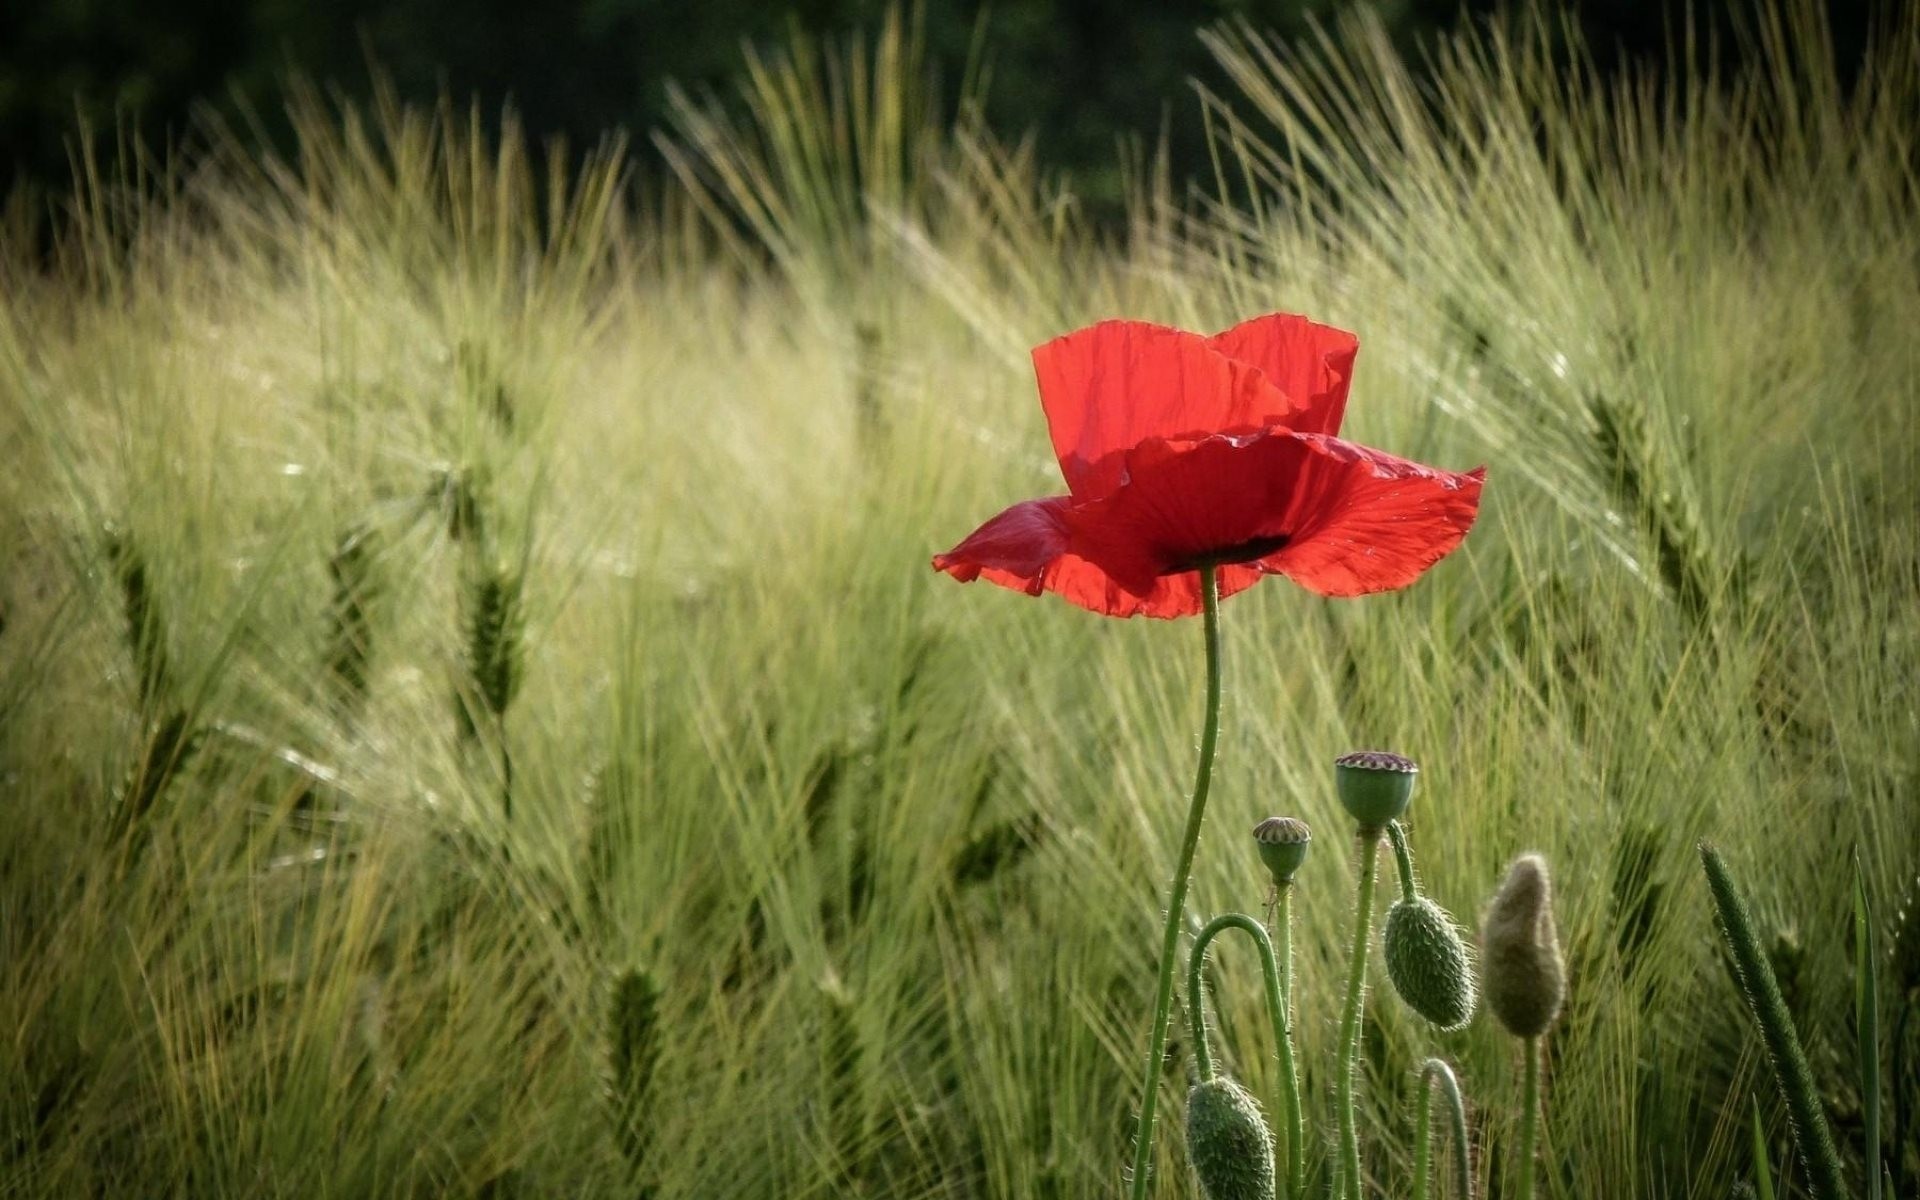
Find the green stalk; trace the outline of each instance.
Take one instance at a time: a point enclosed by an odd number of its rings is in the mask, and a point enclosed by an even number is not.
[[[1190,957],[1188,975],[1188,1009],[1197,1070],[1202,1082],[1215,1077],[1206,1032],[1202,978],[1206,954],[1212,940],[1227,929],[1238,928],[1254,938],[1262,958],[1269,1015],[1282,1064],[1285,1087],[1283,1099],[1288,1115],[1287,1140],[1289,1171],[1283,1174],[1290,1195],[1304,1195],[1304,1164],[1302,1158],[1303,1125],[1291,1044],[1290,1019],[1276,952],[1266,929],[1252,917],[1241,913],[1227,913],[1214,918],[1197,937]],[[1302,1182],[1291,1182],[1296,1172]]]
[[[1446,1098],[1453,1145],[1454,1200],[1471,1200],[1472,1186],[1464,1105],[1457,1079],[1449,1066],[1441,1059],[1431,1058],[1423,1062],[1416,1113],[1416,1145],[1413,1200],[1429,1200],[1431,1193],[1431,1151],[1432,1133],[1431,1098],[1434,1087],[1439,1085]]]
[[[1207,679],[1205,716],[1195,784],[1168,902],[1159,967],[1154,1018],[1146,1067],[1145,1087],[1137,1129],[1131,1188],[1132,1200],[1145,1200],[1150,1181],[1159,1078],[1169,1022],[1180,924],[1209,788],[1218,734],[1221,680],[1217,574],[1213,565],[1201,566]]]
[[[1816,1200],[1845,1200],[1848,1194],[1842,1182],[1840,1165],[1813,1077],[1775,977],[1753,927],[1751,917],[1718,850],[1704,842],[1698,847],[1747,1005],[1762,1033],[1780,1090],[1787,1105],[1795,1148],[1808,1174],[1808,1187]]]
[[[1396,861],[1403,900],[1411,906],[1418,899],[1412,862],[1404,830],[1398,820],[1388,822],[1387,831]]]
[[[1525,1077],[1523,1101],[1524,1105],[1520,1162],[1522,1173],[1518,1195],[1520,1200],[1532,1200],[1535,1188],[1537,1169],[1536,1162],[1540,1112],[1540,1057],[1538,1037],[1527,1037],[1525,1041]]]
[[[1276,1021],[1276,1034],[1281,1034],[1279,1046],[1282,1063],[1286,1119],[1287,1169],[1283,1177],[1288,1195],[1300,1200],[1305,1198],[1304,1118],[1291,1033],[1294,1010],[1293,1004],[1291,886],[1280,889],[1277,907],[1279,974],[1281,1011]]]
[[[1342,1193],[1349,1200],[1362,1200],[1361,1170],[1356,1112],[1355,1081],[1367,959],[1371,937],[1371,920],[1377,873],[1380,828],[1361,828],[1357,838],[1362,858],[1355,925],[1341,1031],[1338,1088],[1338,1103],[1343,1169]]]
[[[1416,1136],[1414,1170],[1412,1189],[1412,1200],[1431,1200],[1430,1166],[1432,1134],[1431,1089],[1424,1081],[1418,1092],[1416,1104]]]

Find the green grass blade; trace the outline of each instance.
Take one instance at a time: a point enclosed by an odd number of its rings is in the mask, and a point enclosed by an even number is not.
[[[1866,886],[1863,869],[1856,855],[1854,879],[1854,913],[1856,954],[1855,1001],[1867,1176],[1868,1200],[1882,1200],[1881,1147],[1881,1101],[1877,964],[1874,950],[1872,905]]]
[[[1757,1200],[1774,1200],[1775,1196],[1766,1137],[1758,1103],[1756,1099],[1750,1106],[1750,1124],[1752,1144],[1754,1183]]]

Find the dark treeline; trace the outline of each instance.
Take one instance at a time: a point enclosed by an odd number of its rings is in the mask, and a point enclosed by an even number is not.
[[[748,0],[75,0],[16,0],[0,4],[0,195],[22,182],[56,190],[69,179],[70,151],[82,122],[96,131],[132,130],[150,146],[179,145],[199,104],[225,116],[249,110],[268,141],[286,141],[280,96],[290,75],[319,81],[354,99],[371,93],[374,67],[409,101],[476,97],[489,113],[510,102],[534,137],[564,136],[575,147],[591,146],[613,126],[643,132],[666,119],[668,83],[722,91],[741,68],[743,45],[778,46],[797,31],[831,37],[878,26],[891,0],[805,0],[786,6]],[[1189,79],[1224,87],[1194,30],[1235,17],[1296,39],[1352,5],[1331,0],[922,0],[918,11],[927,58],[952,94],[977,50],[990,70],[987,117],[1003,133],[1035,132],[1043,161],[1076,174],[1083,194],[1112,198],[1117,145],[1123,137],[1155,142],[1165,130],[1177,174],[1205,170],[1203,135]],[[1636,60],[1658,65],[1685,7],[1682,0],[1569,0],[1568,7],[1607,71]],[[1491,0],[1382,0],[1374,6],[1397,41],[1406,48],[1497,8]],[[1845,0],[1833,4],[1836,41],[1843,58],[1861,45],[1868,20]],[[1726,5],[1694,4],[1725,47],[1734,47]]]

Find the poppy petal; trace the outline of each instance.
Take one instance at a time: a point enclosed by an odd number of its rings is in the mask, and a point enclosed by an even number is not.
[[[1151,438],[1178,439],[1239,432],[1286,424],[1298,406],[1267,378],[1260,367],[1222,355],[1201,335],[1139,321],[1107,321],[1043,344],[1033,352],[1037,379],[1055,450],[1070,490],[1077,502],[1098,499],[1114,492],[1125,479],[1123,459],[1128,451]]]
[[[1068,551],[1070,536],[1065,514],[1072,498],[1057,496],[1017,503],[986,522],[950,551],[934,557],[933,566],[962,582],[970,582],[986,572],[994,582],[1037,596],[1042,590],[1040,580],[1044,570]]]
[[[1291,314],[1275,313],[1251,319],[1208,339],[1225,356],[1258,368],[1298,409],[1285,423],[1295,431],[1336,435],[1342,423],[1359,343],[1354,334]]]
[[[933,559],[933,567],[964,583],[979,579],[1034,596],[1049,590],[1077,605],[1103,615],[1169,618],[1197,614],[1204,608],[1197,570],[1161,575],[1141,553],[1096,528],[1090,530],[1067,496],[1021,502],[992,518],[952,550]],[[1264,572],[1253,565],[1231,565],[1218,571],[1222,597],[1256,584]],[[1087,554],[1097,554],[1105,561],[1095,562]]]
[[[1305,588],[1325,596],[1350,597],[1407,586],[1461,543],[1477,515],[1485,468],[1461,474],[1439,470],[1332,437],[1305,434],[1288,437],[1311,451],[1300,476],[1299,504],[1288,519],[1290,537],[1284,548],[1260,560],[1261,568],[1281,573]]]

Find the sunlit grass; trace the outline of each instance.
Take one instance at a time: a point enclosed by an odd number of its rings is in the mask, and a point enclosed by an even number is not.
[[[1848,864],[1857,848],[1884,913],[1912,903],[1920,861],[1920,608],[1920,385],[1919,24],[1909,14],[1851,97],[1837,91],[1805,29],[1762,29],[1771,53],[1751,75],[1609,89],[1556,62],[1538,26],[1444,48],[1431,95],[1360,25],[1297,57],[1234,29],[1211,34],[1240,91],[1211,104],[1220,186],[1185,199],[1145,175],[1124,237],[1084,229],[1068,193],[970,119],[938,127],[905,36],[756,65],[747,126],[690,103],[668,139],[679,182],[637,199],[617,146],[570,174],[452,113],[339,113],[303,100],[299,159],[263,168],[227,151],[187,170],[98,168],[78,189],[51,265],[32,264],[18,216],[0,270],[0,915],[4,1175],[10,1194],[869,1196],[1095,1196],[1116,1192],[1131,1133],[1159,920],[1199,723],[1199,624],[1114,621],[933,575],[925,561],[1007,502],[1058,486],[1024,348],[1084,321],[1122,313],[1204,329],[1287,308],[1357,330],[1363,342],[1348,431],[1359,440],[1445,467],[1489,466],[1484,516],[1465,547],[1405,593],[1328,603],[1275,580],[1226,603],[1226,726],[1191,911],[1258,910],[1265,880],[1246,830],[1281,811],[1319,831],[1296,901],[1301,1060],[1314,1127],[1326,1134],[1351,878],[1329,763],[1342,750],[1387,745],[1423,762],[1411,834],[1431,894],[1470,920],[1514,852],[1539,848],[1554,862],[1571,1006],[1550,1043],[1546,1195],[1720,1197],[1750,1172],[1746,1120],[1756,1097],[1787,1175],[1783,1119],[1715,943],[1692,843],[1712,835],[1753,891],[1857,1180]],[[1368,1169],[1383,1190],[1406,1186],[1413,1070],[1434,1049],[1459,1064],[1489,1185],[1511,1181],[1518,1053],[1487,1021],[1436,1041],[1385,992],[1367,1010]],[[635,1135],[616,1129],[607,1023],[617,976],[637,966],[661,982],[661,1047]],[[1263,1098],[1276,1093],[1254,961],[1222,953],[1216,1055]],[[473,667],[479,580],[523,573],[513,693],[497,723]],[[1915,1036],[1906,1049],[1893,1195],[1914,1181]],[[1910,929],[1885,970],[1890,1014],[1920,981]],[[1159,1196],[1191,1194],[1174,1122],[1163,1122]],[[128,553],[141,562],[149,650],[129,629]]]

